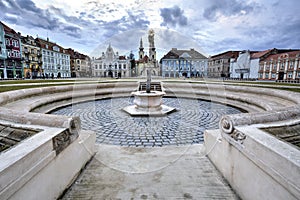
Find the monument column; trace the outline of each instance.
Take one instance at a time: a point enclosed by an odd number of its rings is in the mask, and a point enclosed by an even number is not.
[[[149,49],[149,60],[155,62],[156,60],[156,52],[154,42],[154,30],[152,29],[150,29],[148,33]]]

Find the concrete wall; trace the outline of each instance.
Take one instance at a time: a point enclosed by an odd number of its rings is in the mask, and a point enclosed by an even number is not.
[[[205,131],[204,140],[205,138],[205,147],[209,158],[241,198],[246,200],[259,199],[281,200],[282,199],[299,199],[300,195],[300,191],[299,187],[300,183],[300,155],[298,150],[272,136],[271,136],[256,128],[245,127],[238,129],[246,134],[246,139],[241,142],[236,141],[227,137],[224,137],[219,130],[213,130]]]
[[[0,199],[57,199],[62,193],[73,181],[81,170],[94,154],[95,134],[87,131],[80,131],[79,136],[70,144],[61,151],[56,151],[53,139],[60,136],[67,129],[35,126],[30,126],[30,128],[34,128],[43,129],[43,131],[22,142],[13,148],[0,154]]]

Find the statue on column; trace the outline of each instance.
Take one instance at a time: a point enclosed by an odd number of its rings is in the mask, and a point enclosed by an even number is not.
[[[149,47],[150,49],[155,47],[154,44],[154,30],[152,29],[150,29],[148,33],[148,37]]]

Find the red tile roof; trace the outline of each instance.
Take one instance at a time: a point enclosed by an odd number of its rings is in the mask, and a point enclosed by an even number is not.
[[[10,34],[14,36],[15,37],[21,37],[21,34],[16,32],[15,30],[7,26],[7,25],[0,21],[0,22],[2,25],[4,29],[5,34]]]
[[[225,59],[230,58],[237,58],[239,54],[240,51],[228,51],[215,55],[211,56],[210,59],[211,60]]]
[[[253,59],[260,58],[271,52],[271,51],[275,49],[269,49],[267,50],[266,50],[258,52],[252,54],[251,57]]]
[[[296,50],[296,51],[287,52],[283,53],[273,54],[268,56],[264,61],[277,60],[280,58],[291,58],[289,59],[293,58],[300,57],[300,50]]]
[[[56,46],[59,48],[59,52],[62,53],[64,53],[64,51],[65,49],[59,45],[53,42],[50,42],[48,39],[46,40],[39,38],[37,38],[37,40],[41,48],[47,49],[53,51],[53,47]],[[46,48],[46,45],[48,45],[48,48]],[[65,52],[66,54],[67,52],[67,51]]]

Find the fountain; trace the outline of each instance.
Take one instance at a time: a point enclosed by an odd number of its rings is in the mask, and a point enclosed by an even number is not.
[[[146,90],[143,90],[142,84],[140,81],[139,88],[140,89],[142,89],[131,93],[134,97],[134,105],[128,106],[122,109],[131,115],[132,116],[161,116],[170,113],[176,109],[165,105],[163,105],[162,97],[166,94],[164,91],[159,91],[155,90],[151,91],[151,73],[149,69],[147,69],[147,73]],[[162,83],[158,82],[159,86],[158,88],[161,88],[161,84]]]

